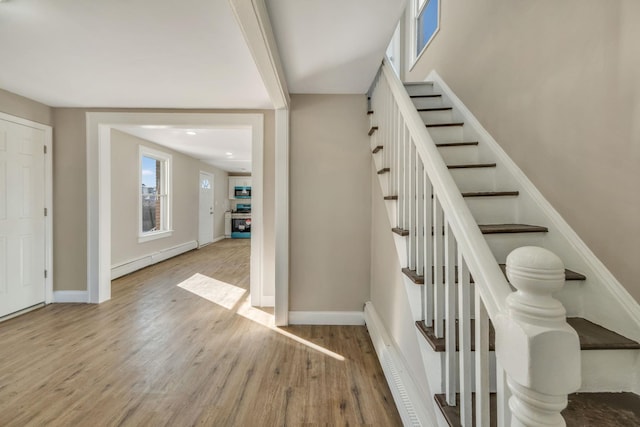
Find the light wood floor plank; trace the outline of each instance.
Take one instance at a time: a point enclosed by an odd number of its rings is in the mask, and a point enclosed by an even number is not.
[[[249,240],[232,240],[219,242],[118,279],[112,283],[113,299],[100,305],[54,304],[0,324],[0,426],[7,426],[311,426],[365,425],[378,426],[400,426],[401,422],[365,328],[358,326],[293,326],[277,330],[249,318],[269,318],[272,311],[264,312],[248,307],[249,267]],[[218,289],[213,302],[176,285],[185,282],[193,289],[211,278],[203,289]]]

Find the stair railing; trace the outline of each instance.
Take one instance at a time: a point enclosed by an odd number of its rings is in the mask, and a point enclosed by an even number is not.
[[[509,255],[507,270],[518,291],[514,293],[474,219],[415,106],[403,85],[385,60],[370,90],[370,107],[372,111],[372,148],[380,145],[384,147],[376,154],[381,174],[389,174],[385,196],[395,197],[395,232],[406,236],[407,268],[423,278],[422,297],[422,318],[427,327],[432,327],[437,338],[445,338],[444,390],[447,406],[459,406],[461,425],[471,426],[475,406],[475,426],[488,426],[490,422],[490,388],[492,381],[497,394],[497,425],[534,425],[543,419],[551,425],[564,425],[560,412],[566,405],[567,394],[579,386],[580,360],[577,334],[567,325],[562,305],[550,295],[564,284],[564,267],[556,256],[541,248],[522,248]],[[491,379],[489,342],[490,320],[496,331],[496,375]],[[472,350],[472,324],[475,344]]]

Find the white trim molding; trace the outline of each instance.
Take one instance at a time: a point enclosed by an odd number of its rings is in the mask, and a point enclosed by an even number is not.
[[[264,0],[229,0],[231,7],[261,76],[275,109],[288,108],[290,100],[286,81],[277,46]]]
[[[53,303],[88,303],[88,291],[65,290],[53,291]]]
[[[276,326],[286,326],[289,321],[288,317],[289,309],[289,133],[290,113],[289,109],[277,109],[275,113],[275,130],[276,134],[275,143],[275,215],[275,256],[274,289],[275,294],[274,303],[274,320]]]
[[[111,130],[121,125],[162,125],[195,126],[206,128],[214,128],[222,126],[239,126],[251,129],[252,141],[252,159],[253,167],[252,184],[255,194],[252,199],[251,280],[250,288],[252,305],[259,306],[264,281],[262,264],[264,251],[263,226],[263,184],[264,115],[259,113],[155,113],[133,112],[86,112],[87,190],[87,268],[88,300],[92,303],[100,303],[111,299]]]
[[[197,248],[198,246],[197,241],[193,240],[188,242],[138,257],[118,264],[111,267],[111,279],[113,280],[146,267],[166,260],[181,254]]]
[[[365,325],[363,312],[359,311],[290,311],[288,314],[289,320],[289,324],[302,325]]]
[[[437,421],[430,416],[430,412],[425,405],[428,400],[419,392],[420,388],[416,385],[406,362],[402,356],[402,352],[391,338],[371,302],[366,302],[364,310],[364,318],[374,347],[404,426],[433,426],[438,425]]]

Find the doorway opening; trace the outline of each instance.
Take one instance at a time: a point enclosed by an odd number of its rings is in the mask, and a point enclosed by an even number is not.
[[[110,299],[111,294],[111,130],[123,126],[170,126],[204,128],[245,127],[251,130],[251,149],[253,168],[252,226],[250,276],[251,306],[269,305],[275,298],[264,293],[266,280],[263,267],[264,248],[263,207],[263,114],[175,113],[92,113],[87,113],[87,156],[88,218],[88,302],[99,303]]]

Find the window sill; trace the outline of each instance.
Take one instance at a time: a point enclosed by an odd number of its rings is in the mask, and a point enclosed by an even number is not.
[[[169,237],[172,235],[173,230],[164,230],[166,231],[161,231],[149,233],[142,234],[138,236],[138,243],[142,243],[158,239]]]

